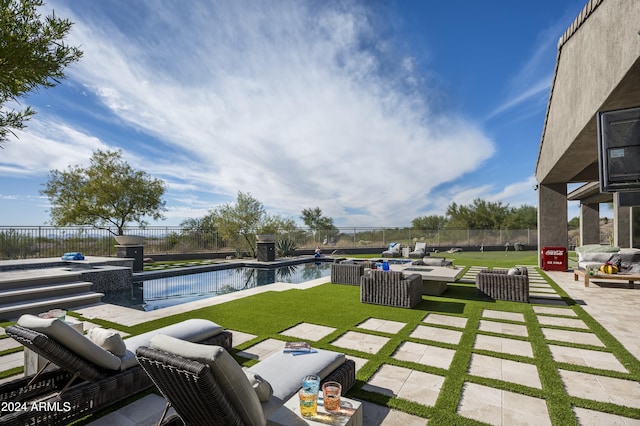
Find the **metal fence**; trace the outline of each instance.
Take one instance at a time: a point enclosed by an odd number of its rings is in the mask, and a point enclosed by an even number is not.
[[[277,240],[291,239],[297,249],[313,249],[318,246],[327,249],[377,248],[386,246],[391,242],[399,242],[406,246],[413,246],[417,241],[426,242],[428,247],[470,247],[514,245],[518,243],[529,246],[537,246],[537,233],[536,229],[516,230],[489,230],[455,229],[425,230],[409,228],[353,227],[345,227],[327,231],[313,231],[308,228],[298,228],[278,231]],[[53,257],[58,257],[67,252],[81,252],[85,255],[100,256],[116,256],[116,243],[113,236],[108,230],[85,227],[22,226],[18,227],[0,226],[0,259],[19,259]],[[239,248],[235,242],[224,240],[216,231],[188,229],[183,227],[155,226],[146,228],[129,227],[126,233],[130,235],[140,235],[145,237],[144,255],[218,252],[234,252]]]

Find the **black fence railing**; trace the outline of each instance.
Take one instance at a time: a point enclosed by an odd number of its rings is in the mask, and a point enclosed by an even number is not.
[[[480,247],[512,245],[517,243],[528,246],[537,246],[537,233],[536,229],[514,230],[488,230],[454,229],[426,230],[409,228],[349,227],[342,227],[327,231],[313,231],[308,228],[300,228],[281,230],[276,233],[277,240],[290,240],[297,249],[313,249],[318,246],[324,249],[360,249],[385,247],[391,242],[400,242],[405,247],[412,246],[417,242],[426,242],[428,247]],[[116,243],[112,233],[107,230],[88,227],[16,226],[0,226],[0,259],[17,259],[58,257],[67,252],[81,252],[85,255],[100,256],[116,256]],[[224,240],[215,230],[196,230],[182,227],[155,226],[142,228],[128,227],[126,234],[131,235],[145,236],[144,255],[223,252],[233,252],[242,247],[237,242]]]

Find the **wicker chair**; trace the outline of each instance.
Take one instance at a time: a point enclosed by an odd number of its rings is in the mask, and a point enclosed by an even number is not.
[[[376,264],[367,261],[361,262],[345,261],[340,263],[335,263],[331,265],[331,283],[336,284],[343,284],[359,286],[361,277],[367,268],[374,269]]]
[[[372,270],[370,273],[361,277],[360,294],[361,302],[375,304],[408,308],[412,308],[418,304],[422,299],[422,277],[418,274],[412,274],[405,277],[402,272],[394,271],[384,271]]]
[[[173,354],[146,347],[139,347],[136,353],[139,362],[147,372],[168,402],[164,411],[163,417],[172,406],[186,425],[208,425],[215,426],[246,425],[234,404],[233,399],[223,385],[217,381],[211,370],[211,366]],[[347,360],[321,381],[337,381],[341,383],[344,394],[355,384],[355,361]]]
[[[43,373],[44,369],[34,375],[14,380],[0,385],[0,402],[24,402],[37,401],[70,409],[16,411],[0,416],[0,425],[22,425],[26,424],[51,425],[66,424],[100,410],[152,387],[153,383],[139,364],[122,371],[109,370],[96,365],[77,355],[66,347],[42,333],[16,325],[7,327],[6,334],[61,368]],[[198,343],[222,346],[231,350],[232,342],[232,333],[224,331]]]
[[[508,270],[504,269],[482,270],[476,276],[476,286],[479,297],[486,297],[498,300],[503,300],[523,302],[529,303],[529,281],[527,267],[521,267],[519,275],[510,275]]]

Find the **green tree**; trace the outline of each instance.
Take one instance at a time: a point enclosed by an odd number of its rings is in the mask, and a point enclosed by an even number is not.
[[[323,216],[322,211],[319,207],[315,207],[302,210],[300,218],[302,219],[306,226],[310,228],[314,235],[314,241],[318,231],[335,231],[338,229],[334,226],[333,219],[329,217]]]
[[[568,228],[571,229],[578,229],[580,224],[580,218],[577,216],[568,221]]]
[[[224,240],[236,243],[241,246],[236,248],[245,248],[251,251],[253,257],[256,257],[256,230],[258,229],[266,214],[262,203],[253,197],[248,193],[238,192],[237,199],[235,204],[227,203],[219,206],[210,212],[209,218],[205,217],[204,223],[210,223],[214,224],[220,235]]]
[[[503,224],[503,228],[510,229],[533,229],[537,228],[537,207],[527,205],[523,205],[519,207],[511,209]]]
[[[45,189],[40,192],[49,198],[52,206],[50,212],[52,223],[57,226],[74,225],[90,225],[100,229],[107,229],[113,234],[122,236],[127,223],[136,222],[141,226],[146,225],[145,216],[158,220],[163,218],[162,212],[166,210],[165,203],[162,199],[165,191],[164,181],[152,177],[145,172],[133,169],[122,157],[121,151],[114,152],[97,150],[93,153],[88,167],[72,166],[65,171],[51,170]],[[110,230],[111,225],[117,228],[117,233]]]
[[[28,106],[22,110],[12,109],[7,103],[16,102],[30,92],[35,91],[42,87],[48,88],[57,85],[64,76],[64,68],[70,64],[79,60],[83,53],[78,48],[65,45],[64,40],[72,25],[71,21],[56,17],[54,13],[42,19],[36,9],[44,4],[44,0],[0,0],[0,146],[7,141],[9,134],[14,134],[12,129],[23,129],[27,120],[36,113]]]
[[[437,230],[446,226],[449,220],[444,216],[434,215],[429,216],[425,216],[414,218],[412,221],[412,226],[414,229],[427,230]]]
[[[454,202],[447,208],[447,215],[450,219],[448,223],[448,227],[459,227],[475,229],[499,229],[504,223],[508,215],[510,210],[508,205],[504,205],[501,201],[495,202],[488,202],[477,198],[469,206],[458,205]]]

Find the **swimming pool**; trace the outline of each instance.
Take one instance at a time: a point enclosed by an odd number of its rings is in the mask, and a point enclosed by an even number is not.
[[[331,262],[313,262],[272,268],[240,267],[179,275],[161,278],[138,281],[134,279],[132,291],[107,293],[104,297],[103,302],[149,311],[234,292],[271,284],[277,282],[291,283],[295,284],[329,276]]]

